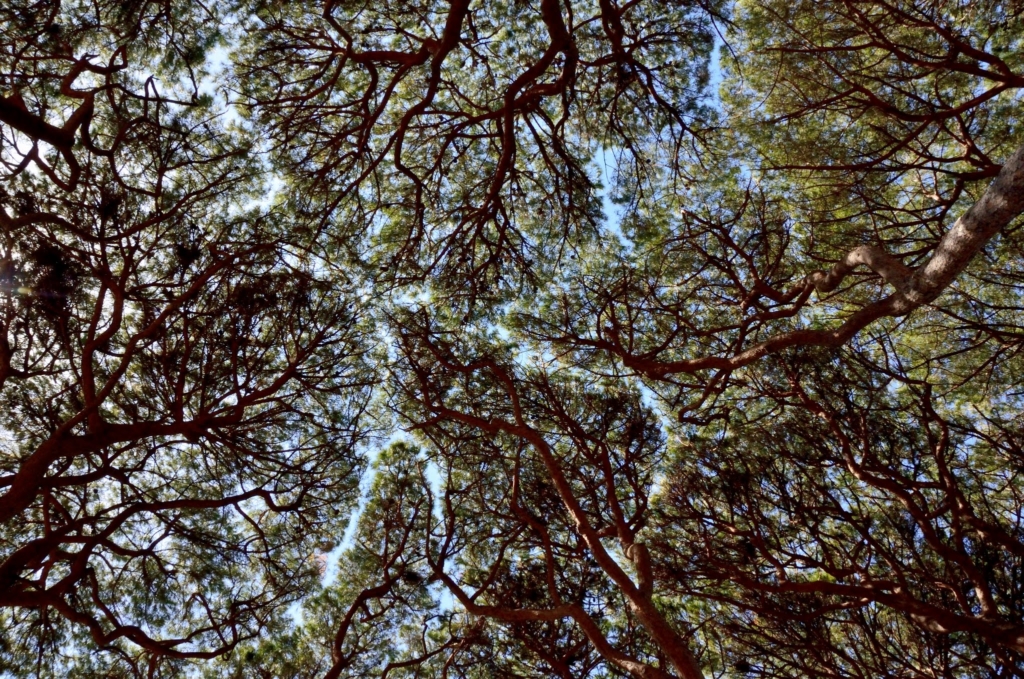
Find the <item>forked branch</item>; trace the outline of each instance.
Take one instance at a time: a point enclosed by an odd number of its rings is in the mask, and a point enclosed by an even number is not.
[[[595,346],[618,355],[626,366],[646,375],[657,378],[680,373],[695,373],[702,370],[733,370],[749,364],[765,356],[796,346],[814,346],[837,347],[848,341],[861,330],[879,318],[904,316],[936,299],[968,265],[987,242],[1024,212],[1024,146],[1010,156],[996,178],[978,201],[960,217],[941,239],[928,259],[915,269],[908,268],[896,258],[873,246],[862,246],[853,250],[829,272],[819,271],[810,274],[783,296],[785,300],[804,299],[809,291],[831,292],[858,266],[867,266],[896,290],[889,296],[860,308],[837,328],[824,330],[796,330],[779,334],[729,356],[711,356],[675,361],[664,361],[635,355],[617,343],[606,341],[594,342]]]

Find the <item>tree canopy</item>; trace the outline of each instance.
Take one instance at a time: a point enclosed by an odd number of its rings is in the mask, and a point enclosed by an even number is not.
[[[374,0],[228,0],[7,0],[0,10],[0,677],[348,677],[925,678],[1024,677],[1024,6],[1016,0]]]

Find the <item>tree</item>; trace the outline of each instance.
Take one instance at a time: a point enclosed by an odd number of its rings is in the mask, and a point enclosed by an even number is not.
[[[222,125],[199,86],[204,51],[216,44],[221,19],[187,3],[158,4],[9,4],[1,11],[5,97],[0,111],[6,179],[0,201],[3,232],[0,343],[4,448],[0,471],[0,624],[3,628],[2,672],[29,675],[169,673],[178,659],[218,657],[242,642],[280,627],[285,609],[315,582],[316,568],[309,558],[317,541],[343,530],[363,463],[357,449],[368,429],[362,420],[373,378],[366,364],[365,328],[353,296],[339,295],[338,260],[303,237],[302,220],[280,204],[255,205],[264,181],[248,135]],[[161,64],[158,78],[140,69],[151,60]]]
[[[1024,211],[1024,139],[1019,123],[1024,12],[1015,3],[900,0],[685,2],[243,2],[213,8],[167,0],[161,3],[27,3],[4,11],[0,158],[5,162],[3,399],[11,453],[3,467],[0,615],[10,640],[0,654],[10,674],[276,676],[828,676],[1021,676],[1024,672],[1021,459],[1021,215]]]
[[[513,291],[549,269],[545,249],[570,250],[599,232],[600,207],[590,163],[601,143],[619,145],[636,159],[638,176],[653,171],[639,157],[662,143],[678,150],[693,142],[691,127],[698,126],[713,37],[711,15],[717,5],[696,2],[638,3],[623,8],[611,1],[564,6],[556,0],[534,3],[490,3],[478,6],[465,0],[442,6],[429,2],[246,3],[245,35],[237,65],[237,81],[248,115],[267,136],[279,168],[306,190],[308,207],[335,234],[371,225],[377,236],[378,285],[413,285],[425,281],[453,299],[489,302],[498,290]],[[586,113],[595,110],[606,113],[596,119]]]

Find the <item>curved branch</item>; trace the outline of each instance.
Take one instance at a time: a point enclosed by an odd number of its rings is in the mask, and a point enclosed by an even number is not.
[[[635,356],[616,343],[603,340],[591,342],[594,346],[619,355],[625,365],[641,373],[657,378],[680,373],[693,373],[708,369],[733,370],[749,364],[765,356],[796,346],[839,347],[879,318],[904,316],[936,299],[968,265],[988,241],[1024,212],[1024,146],[1010,156],[995,179],[982,196],[943,236],[927,261],[915,269],[910,269],[877,247],[865,246],[854,249],[828,273],[817,271],[805,277],[801,283],[783,297],[791,299],[814,288],[821,292],[830,292],[857,266],[867,266],[897,290],[890,296],[865,306],[855,312],[838,328],[827,330],[795,330],[777,335],[728,357],[705,357],[676,361],[662,361]]]

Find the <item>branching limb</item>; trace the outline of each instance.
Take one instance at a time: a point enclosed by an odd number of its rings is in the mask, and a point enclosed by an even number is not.
[[[797,293],[810,286],[820,293],[833,292],[845,278],[849,274],[858,266],[866,266],[899,292],[903,293],[908,291],[913,271],[896,258],[890,255],[879,246],[861,246],[850,251],[842,261],[834,265],[830,272],[817,271],[807,276],[797,288]]]
[[[928,259],[915,269],[909,269],[896,258],[873,246],[857,247],[829,272],[815,272],[783,297],[788,301],[804,295],[812,288],[822,292],[833,291],[856,266],[867,266],[896,289],[894,294],[856,310],[839,328],[820,330],[795,330],[776,335],[730,356],[711,356],[675,361],[663,361],[635,354],[616,342],[602,339],[583,342],[619,356],[627,367],[654,378],[711,369],[730,371],[752,363],[767,355],[798,346],[839,347],[870,324],[882,318],[904,316],[936,299],[968,265],[987,242],[1024,212],[1024,146],[1010,156],[997,177],[981,197],[953,226],[941,239]]]

